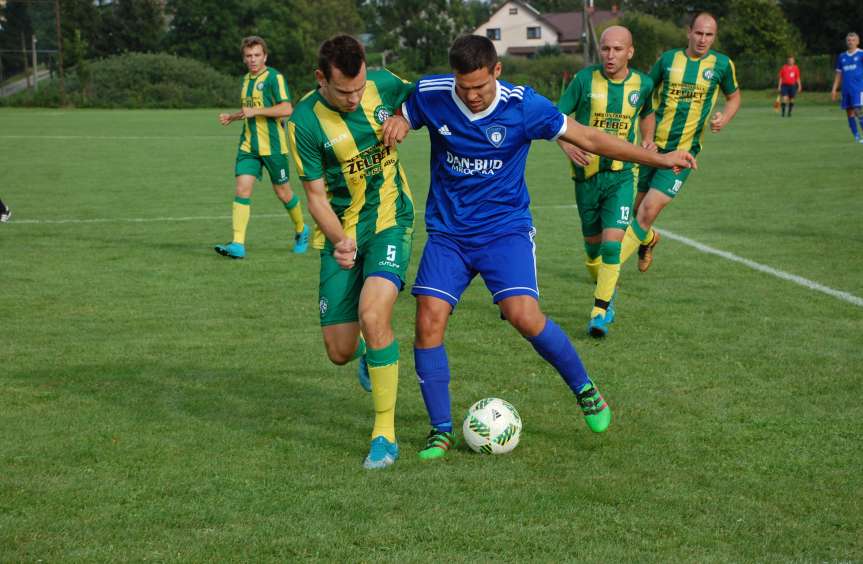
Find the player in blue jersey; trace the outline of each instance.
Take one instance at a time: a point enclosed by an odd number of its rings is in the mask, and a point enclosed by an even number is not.
[[[454,443],[450,405],[448,360],[443,341],[449,317],[471,280],[479,273],[503,315],[561,375],[576,396],[590,430],[603,433],[611,421],[611,411],[589,376],[565,332],[539,309],[536,273],[534,234],[524,171],[531,140],[560,138],[594,154],[666,168],[693,168],[696,160],[684,152],[655,153],[579,124],[564,115],[548,100],[527,87],[513,85],[497,80],[502,70],[493,44],[483,36],[464,36],[454,41],[448,57],[455,74],[424,77],[401,110],[411,128],[428,127],[431,143],[431,182],[425,215],[428,237],[412,292],[417,298],[415,365],[432,427],[420,459],[442,458]]]
[[[848,123],[856,142],[863,143],[863,102],[863,50],[859,49],[860,38],[857,33],[851,32],[846,37],[847,51],[839,54],[835,67],[836,73],[831,92],[832,100],[840,99],[838,89],[841,83],[841,107],[846,110]],[[859,119],[861,130],[858,130],[857,120]]]

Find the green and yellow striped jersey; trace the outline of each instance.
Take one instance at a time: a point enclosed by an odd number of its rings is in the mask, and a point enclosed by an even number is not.
[[[412,229],[414,216],[414,207],[408,182],[400,163],[397,147],[385,147],[382,143],[382,125],[409,96],[415,86],[385,70],[369,70],[361,104],[353,113],[342,113],[330,105],[317,90],[310,92],[297,104],[288,126],[291,150],[299,178],[304,181],[324,179],[332,208],[341,221],[346,234],[361,244],[374,234],[397,225]],[[316,227],[313,244],[317,248],[324,248],[328,243],[320,229]]]
[[[638,118],[652,114],[651,94],[653,87],[653,82],[647,74],[631,69],[625,79],[616,81],[609,79],[603,74],[601,65],[593,65],[578,72],[568,86],[558,103],[558,109],[584,125],[600,129],[631,143],[635,143]],[[574,178],[578,181],[583,181],[602,171],[618,171],[632,168],[634,163],[615,160],[595,155],[588,166],[582,167],[571,163]]]
[[[693,59],[687,56],[685,49],[667,50],[651,68],[650,75],[655,84],[654,97],[657,124],[654,141],[662,151],[687,150],[696,155],[700,150],[706,123],[714,106],[720,89],[727,96],[738,90],[738,86],[734,64],[729,57],[711,50],[701,59]]]
[[[285,131],[281,118],[272,118],[260,116],[244,120],[244,128],[241,135],[239,149],[244,152],[250,153],[260,156],[269,156],[275,154],[287,154],[288,150]],[[241,94],[241,106],[246,107],[253,107],[258,108],[275,106],[280,103],[290,101],[290,94],[283,75],[275,69],[267,67],[255,77],[248,73],[244,76]]]

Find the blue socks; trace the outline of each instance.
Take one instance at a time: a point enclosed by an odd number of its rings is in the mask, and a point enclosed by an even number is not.
[[[450,375],[446,351],[444,345],[433,348],[425,349],[414,348],[415,366],[423,398],[430,420],[431,425],[438,431],[451,432],[453,427],[451,414],[449,389]]]
[[[574,393],[579,392],[590,380],[579,356],[565,333],[553,320],[547,318],[545,327],[539,335],[527,338],[537,352],[558,371],[566,383]]]
[[[856,121],[854,116],[850,116],[852,117],[848,117],[848,120],[849,126],[855,138],[859,137],[858,129]]]

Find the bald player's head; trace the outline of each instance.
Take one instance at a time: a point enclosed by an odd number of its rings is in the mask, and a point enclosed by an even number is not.
[[[688,44],[687,54],[691,57],[700,58],[706,55],[712,46],[716,38],[718,25],[715,17],[710,12],[700,12],[693,15],[688,34]]]
[[[630,31],[622,26],[617,25],[607,28],[602,34],[600,40],[600,55],[604,73],[606,77],[615,80],[625,79],[629,72],[628,64],[634,54],[633,41]]]

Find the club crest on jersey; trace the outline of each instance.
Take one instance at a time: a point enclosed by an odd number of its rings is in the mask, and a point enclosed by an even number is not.
[[[391,112],[386,106],[382,105],[378,105],[374,111],[374,118],[378,124],[382,124],[391,116]]]
[[[637,90],[635,90],[630,93],[628,98],[630,105],[635,106],[637,106],[638,103],[640,98],[640,92]]]
[[[714,70],[711,68],[706,68],[702,73],[703,78],[708,81],[712,80],[715,74]]]
[[[320,314],[323,317],[326,313],[328,310],[328,299],[325,297],[321,297],[319,302]]]
[[[489,126],[485,131],[487,138],[491,144],[497,147],[501,146],[506,136],[506,128],[502,126]]]
[[[264,88],[264,83],[262,82],[260,82],[256,84],[256,89],[262,91]]]

